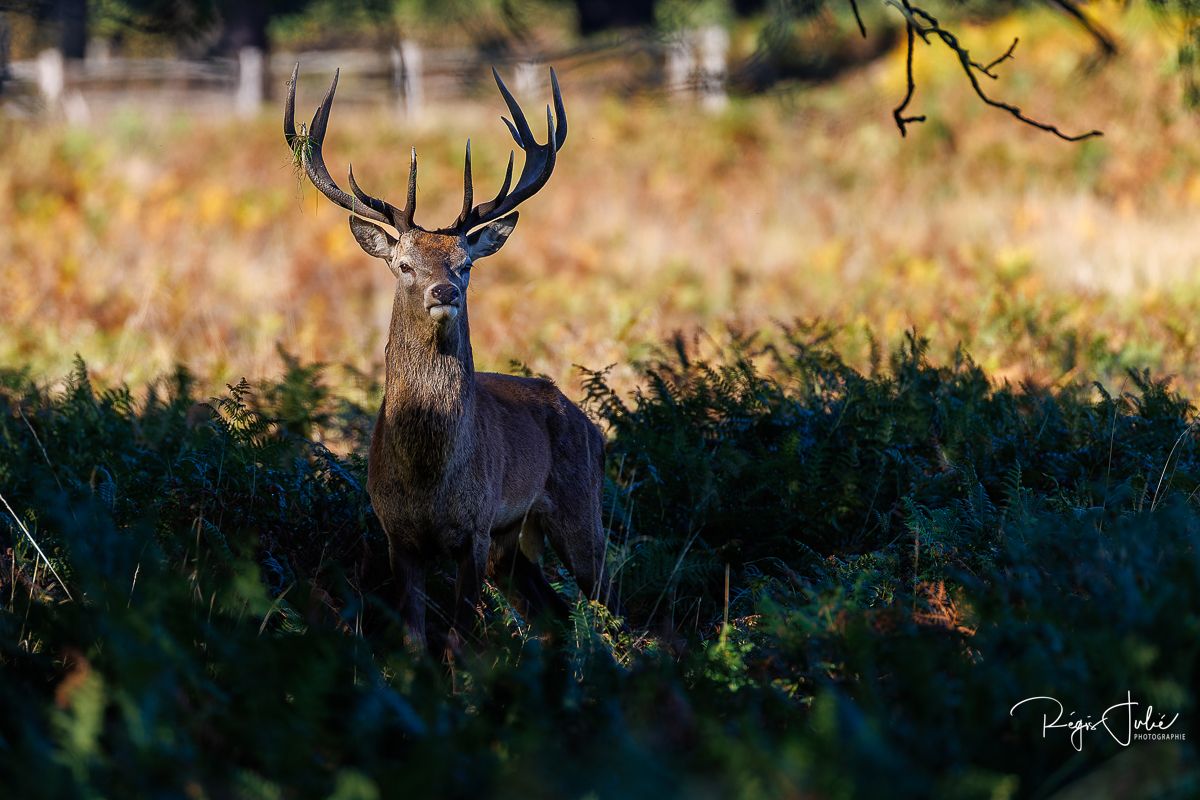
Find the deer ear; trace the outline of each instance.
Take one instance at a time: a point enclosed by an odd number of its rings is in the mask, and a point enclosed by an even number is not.
[[[468,248],[471,259],[476,260],[493,254],[501,248],[515,228],[519,215],[518,211],[495,221],[468,235]]]
[[[355,216],[349,216],[349,222],[352,233],[363,250],[368,254],[389,262],[397,240],[380,227]]]

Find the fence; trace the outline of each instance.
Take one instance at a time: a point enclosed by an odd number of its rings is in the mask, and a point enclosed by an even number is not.
[[[389,52],[349,50],[265,54],[254,48],[243,49],[236,57],[199,60],[163,59],[133,59],[113,57],[101,42],[89,48],[87,60],[66,61],[57,50],[45,50],[34,59],[7,64],[4,30],[0,29],[0,99],[34,113],[63,113],[70,121],[86,121],[93,107],[138,91],[141,95],[167,94],[179,102],[214,102],[245,116],[253,115],[283,87],[296,61],[301,64],[301,80],[327,79],[336,67],[358,90],[370,90],[373,98],[386,97],[403,116],[416,117],[431,103],[449,102],[470,95],[493,64],[512,77],[517,92],[534,92],[546,80],[545,64],[554,64],[560,72],[577,71],[590,77],[591,88],[630,93],[657,91],[716,110],[726,105],[729,37],[722,28],[705,28],[665,37],[631,37],[558,53],[496,59],[471,49],[429,48],[405,39]]]
[[[5,84],[9,78],[10,46],[10,35],[6,20],[0,16],[0,94],[4,92]]]

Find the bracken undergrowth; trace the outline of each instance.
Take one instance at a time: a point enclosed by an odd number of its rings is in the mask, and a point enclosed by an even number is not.
[[[849,368],[829,344],[832,330],[800,325],[762,345],[754,337],[726,336],[709,358],[681,337],[637,368],[643,389],[629,397],[610,389],[603,371],[586,373],[584,405],[610,436],[604,517],[625,626],[600,607],[577,601],[568,624],[530,623],[501,591],[489,587],[486,615],[457,659],[439,660],[407,650],[391,602],[385,543],[363,488],[372,410],[342,399],[323,382],[323,368],[289,359],[283,378],[204,399],[183,370],[141,391],[94,386],[83,364],[53,390],[16,369],[0,375],[0,780],[13,797],[378,797],[382,796],[817,797],[948,797],[1195,796],[1200,780],[1193,738],[1200,659],[1200,434],[1195,408],[1164,381],[1131,371],[1128,392],[1115,396],[1092,384],[1053,389],[995,383],[965,354],[938,366],[915,333],[865,373]],[[1083,717],[1127,699],[1178,717],[1187,740],[1117,743],[1105,732],[1086,733],[1077,752],[1064,730],[1041,735],[1041,710],[1009,712],[1024,697],[1053,696]],[[449,563],[433,579],[431,624],[449,601]],[[564,593],[575,588],[552,556],[543,567]]]

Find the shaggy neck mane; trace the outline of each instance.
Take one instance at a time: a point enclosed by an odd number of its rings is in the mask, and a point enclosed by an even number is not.
[[[393,454],[421,472],[434,471],[452,461],[465,442],[466,421],[473,412],[475,389],[473,359],[465,310],[448,336],[439,336],[436,329],[423,319],[419,325],[405,319],[400,308],[394,308],[385,353],[385,381],[384,404],[386,431]]]

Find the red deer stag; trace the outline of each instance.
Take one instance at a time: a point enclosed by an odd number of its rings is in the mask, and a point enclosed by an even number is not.
[[[412,150],[405,208],[401,209],[364,193],[349,170],[349,195],[334,182],[323,162],[322,149],[338,79],[337,73],[309,128],[298,135],[293,121],[298,65],[290,81],[284,116],[284,136],[316,189],[350,213],[349,228],[364,251],[385,261],[397,280],[385,356],[385,393],[372,437],[368,465],[368,493],[386,534],[403,617],[412,642],[425,643],[425,568],[435,558],[448,555],[458,562],[453,631],[461,611],[476,609],[489,555],[497,574],[508,575],[534,614],[546,609],[564,615],[567,606],[548,583],[535,560],[545,536],[587,596],[607,602],[610,583],[605,572],[606,537],[600,520],[604,441],[598,428],[549,381],[474,371],[468,323],[467,290],[474,262],[501,249],[518,221],[517,206],[547,184],[568,130],[558,80],[551,69],[554,115],[547,105],[548,142],[538,144],[520,107],[493,68],[493,75],[513,119],[502,118],[526,159],[514,188],[512,153],[500,192],[492,199],[474,206],[470,142],[466,146],[463,206],[458,218],[448,227],[428,231],[415,223],[417,151]],[[393,227],[397,237],[373,222]]]

